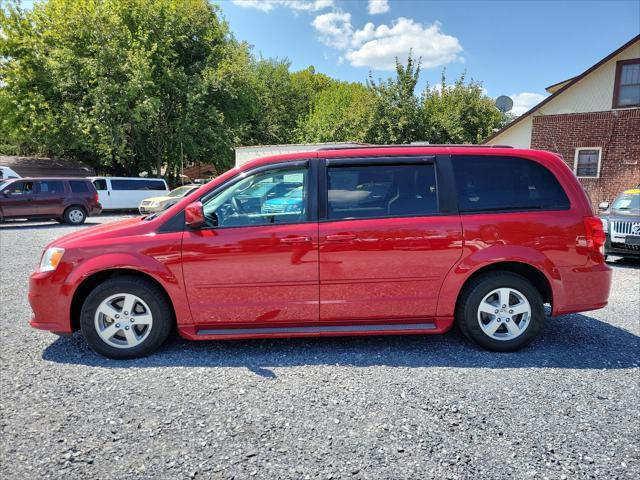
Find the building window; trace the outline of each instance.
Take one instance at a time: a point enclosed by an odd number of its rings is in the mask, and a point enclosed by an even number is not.
[[[640,59],[631,59],[617,62],[616,71],[614,93],[613,104],[613,108],[621,108],[636,107],[640,106]]]
[[[598,178],[600,175],[600,166],[602,149],[599,146],[594,148],[580,148],[576,149],[574,167],[574,171],[577,177],[582,178]]]

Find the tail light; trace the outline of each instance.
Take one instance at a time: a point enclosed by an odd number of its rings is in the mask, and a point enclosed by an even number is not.
[[[94,203],[98,203],[99,199],[99,195],[97,191],[96,192],[93,197]]]
[[[604,257],[604,249],[606,238],[604,227],[601,219],[595,216],[584,217],[585,233],[585,246],[587,251],[594,254],[598,257]]]

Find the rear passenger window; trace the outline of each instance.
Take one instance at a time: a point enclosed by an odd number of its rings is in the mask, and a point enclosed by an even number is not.
[[[160,180],[134,179],[111,179],[112,190],[165,190],[165,185],[164,181]]]
[[[88,184],[84,181],[72,180],[73,181],[69,181],[69,184],[72,192],[77,193],[85,193],[89,192]]]
[[[407,165],[336,166],[328,168],[328,219],[366,218],[431,215],[438,212],[436,179],[434,164],[413,164]]]
[[[47,181],[39,181],[37,182],[39,190],[39,193],[59,194],[65,192],[64,185],[62,181],[54,181],[51,180]]]
[[[464,212],[538,210],[568,209],[570,204],[566,194],[553,174],[545,167],[533,161],[515,157],[491,156],[455,156],[452,158],[457,190],[459,211]]]

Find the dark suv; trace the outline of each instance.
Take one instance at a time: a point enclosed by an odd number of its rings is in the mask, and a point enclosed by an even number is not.
[[[54,219],[58,221],[76,225],[84,223],[88,216],[98,216],[103,209],[98,201],[98,193],[90,180],[82,178],[23,178],[9,180],[0,182],[0,222],[5,219],[16,218],[39,219]]]

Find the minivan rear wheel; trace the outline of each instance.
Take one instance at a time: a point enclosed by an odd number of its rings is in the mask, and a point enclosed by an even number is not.
[[[86,212],[83,207],[77,206],[71,206],[66,209],[63,216],[65,223],[75,225],[79,225],[84,223],[87,216]]]
[[[525,277],[509,272],[490,272],[475,279],[466,287],[458,303],[456,314],[456,322],[464,335],[484,348],[495,351],[515,351],[527,345],[540,333],[544,323],[544,306],[541,294]]]
[[[170,332],[173,324],[172,308],[164,293],[150,281],[133,276],[116,276],[99,285],[87,297],[81,310],[80,323],[82,333],[90,347],[100,354],[113,359],[127,359],[145,356],[151,353],[163,344]]]

